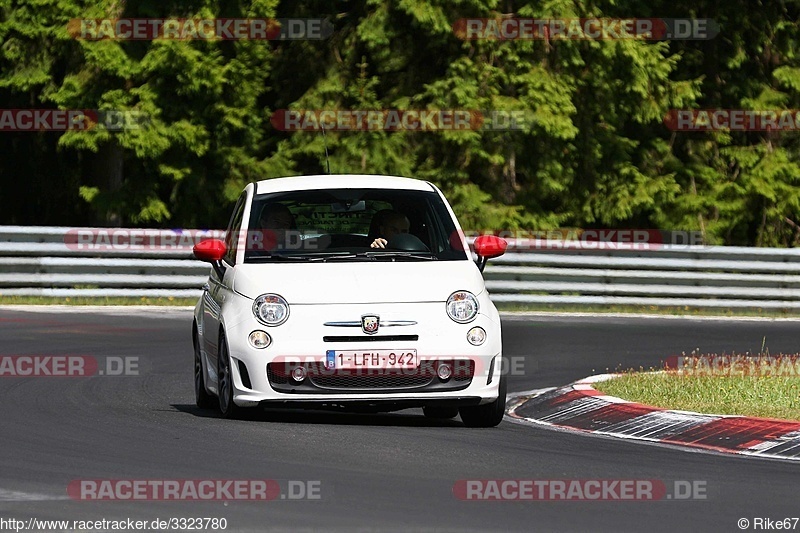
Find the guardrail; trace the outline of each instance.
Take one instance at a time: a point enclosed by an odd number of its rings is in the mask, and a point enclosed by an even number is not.
[[[552,248],[541,242],[512,241],[508,253],[490,262],[485,271],[486,284],[495,302],[533,304],[583,305],[587,304],[782,309],[800,309],[800,249],[682,246],[609,246]],[[92,297],[198,297],[211,267],[192,258],[190,243],[205,235],[194,230],[173,232],[162,246],[124,244],[116,246],[112,239],[106,246],[78,246],[73,238],[77,228],[0,226],[0,295],[17,296]],[[165,230],[127,230],[142,234],[165,235]],[[88,232],[114,231],[102,228],[80,228]]]

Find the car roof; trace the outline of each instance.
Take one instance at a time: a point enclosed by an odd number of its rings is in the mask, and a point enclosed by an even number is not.
[[[405,190],[434,191],[433,186],[426,181],[402,177],[378,175],[358,175],[337,174],[333,175],[321,175],[286,177],[263,180],[256,183],[256,194],[303,190],[346,189],[350,188],[357,189],[394,189]]]

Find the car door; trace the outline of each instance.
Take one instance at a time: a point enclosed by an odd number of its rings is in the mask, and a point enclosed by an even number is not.
[[[219,346],[219,336],[222,304],[230,290],[230,282],[236,262],[240,234],[247,196],[246,192],[242,192],[235,206],[226,232],[225,241],[227,251],[222,261],[224,273],[222,278],[214,268],[209,278],[208,288],[204,294],[204,325],[206,349],[210,357],[211,368],[215,370]],[[216,372],[211,381],[216,382]]]

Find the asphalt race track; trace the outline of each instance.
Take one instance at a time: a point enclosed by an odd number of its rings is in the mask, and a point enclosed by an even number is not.
[[[301,530],[378,531],[739,531],[739,518],[783,519],[800,516],[800,465],[780,461],[747,459],[581,435],[504,422],[496,429],[466,429],[458,419],[439,423],[422,417],[421,409],[381,415],[273,410],[243,421],[228,421],[194,407],[189,310],[25,311],[0,308],[0,355],[85,355],[98,359],[138,357],[138,375],[79,377],[0,377],[0,518],[69,520],[166,519],[173,517],[227,518],[228,531]],[[522,370],[509,378],[509,392],[556,386],[616,367],[658,366],[665,357],[698,348],[705,352],[760,350],[764,335],[771,353],[800,351],[800,322],[696,320],[652,318],[513,317],[504,321],[504,351]],[[282,486],[290,481],[319,481],[319,500],[276,499],[268,502],[82,501],[71,499],[66,490],[71,481],[88,479],[178,480],[193,479],[274,479]],[[464,479],[660,479],[670,488],[675,480],[706,483],[706,499],[645,501],[464,501],[454,497],[453,485]]]

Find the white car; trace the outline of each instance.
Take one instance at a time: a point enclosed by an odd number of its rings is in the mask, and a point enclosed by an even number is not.
[[[209,280],[195,308],[193,328],[196,405],[205,409],[218,405],[224,417],[235,417],[254,406],[330,407],[378,412],[420,407],[428,417],[453,418],[459,414],[467,427],[489,427],[499,425],[505,411],[506,381],[502,368],[501,325],[498,312],[487,294],[481,272],[487,259],[504,254],[506,241],[490,235],[478,237],[473,244],[478,260],[474,260],[464,234],[443,194],[432,183],[408,178],[366,175],[322,175],[271,179],[247,185],[236,203],[224,241],[209,239],[195,245],[194,256],[212,264]]]

